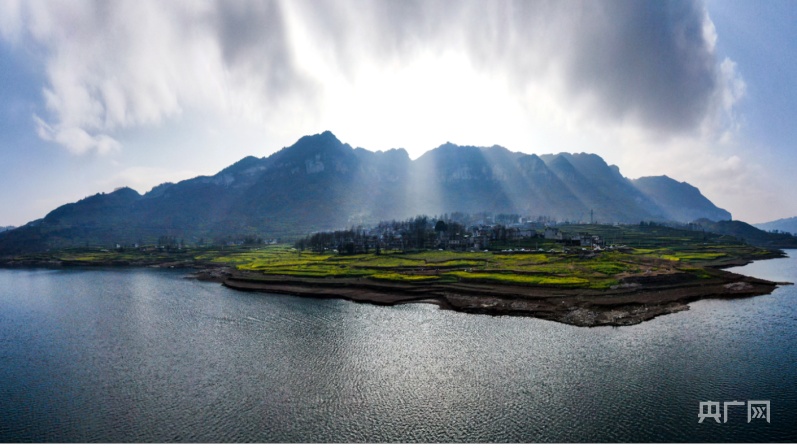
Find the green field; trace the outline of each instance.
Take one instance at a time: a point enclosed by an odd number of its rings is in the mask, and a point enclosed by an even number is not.
[[[383,281],[408,282],[449,282],[453,281],[560,287],[605,289],[617,284],[622,277],[653,272],[688,272],[704,278],[710,276],[702,266],[755,253],[751,246],[693,247],[678,246],[677,250],[667,247],[640,249],[627,248],[610,251],[584,251],[544,253],[522,252],[466,252],[432,251],[409,253],[343,255],[302,252],[287,246],[275,246],[269,248],[225,254],[206,254],[201,257],[213,263],[233,264],[239,270],[271,275],[283,275],[306,277],[368,278]]]
[[[614,249],[596,252],[563,247],[547,241],[545,249],[481,252],[426,251],[410,253],[388,252],[351,255],[341,255],[331,252],[321,254],[298,250],[287,245],[275,245],[263,247],[188,248],[173,252],[151,248],[134,250],[74,249],[19,257],[9,260],[18,264],[33,264],[60,263],[64,265],[127,265],[140,266],[173,264],[189,267],[214,266],[233,266],[238,270],[254,273],[312,278],[363,278],[386,282],[459,282],[602,289],[617,285],[623,277],[660,272],[684,272],[693,274],[698,278],[708,278],[712,275],[704,267],[727,264],[732,261],[771,257],[774,252],[743,244],[734,240],[725,242],[706,238],[702,233],[661,227],[580,225],[563,228],[569,232],[588,232],[602,235],[607,245]]]

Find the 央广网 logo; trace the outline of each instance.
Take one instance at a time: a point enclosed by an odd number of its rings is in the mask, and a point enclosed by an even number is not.
[[[727,401],[722,403],[722,414],[720,411],[720,402],[712,401],[701,401],[698,417],[698,423],[703,423],[704,419],[709,418],[713,419],[717,423],[727,423],[728,419],[728,408],[732,406],[745,406],[745,401]],[[770,423],[770,400],[749,400],[746,402],[747,408],[747,422],[749,423],[754,419],[765,419],[767,423]]]

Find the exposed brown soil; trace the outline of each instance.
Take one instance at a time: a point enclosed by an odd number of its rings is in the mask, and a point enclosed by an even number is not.
[[[232,289],[266,292],[318,298],[336,298],[381,305],[393,305],[407,303],[434,303],[445,309],[477,314],[530,316],[578,326],[623,325],[634,325],[658,316],[690,309],[688,303],[705,298],[735,299],[770,294],[779,283],[744,276],[713,268],[706,268],[712,278],[702,279],[692,274],[666,268],[663,264],[655,271],[636,275],[621,275],[619,285],[606,290],[539,287],[461,281],[456,283],[393,282],[351,278],[308,278],[266,275],[253,272],[239,271],[232,267],[215,265],[188,260],[162,261],[158,263],[57,262],[43,260],[35,263],[28,261],[18,265],[55,267],[78,266],[145,266],[165,268],[191,268],[199,270],[190,277],[200,280],[219,282]],[[745,265],[751,260],[740,259],[722,263],[722,267]],[[17,263],[3,262],[2,267],[15,267]]]
[[[663,275],[641,275],[625,277],[620,285],[606,290],[551,288],[465,282],[451,283],[409,283],[339,278],[310,279],[286,276],[273,276],[247,272],[225,272],[212,274],[212,281],[227,276],[222,282],[225,286],[238,290],[267,292],[319,298],[338,298],[381,305],[392,305],[417,302],[433,302],[443,308],[470,313],[497,315],[519,315],[536,317],[578,326],[621,325],[634,325],[661,315],[689,309],[688,303],[705,298],[741,298],[769,294],[777,287],[777,283],[718,270],[710,270],[712,278],[702,279],[687,273],[674,273]]]

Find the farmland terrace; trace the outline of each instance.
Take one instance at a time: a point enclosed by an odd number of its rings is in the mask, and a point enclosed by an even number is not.
[[[705,298],[740,298],[771,293],[777,287],[776,283],[726,272],[715,266],[738,265],[757,257],[770,257],[776,254],[741,246],[729,247],[705,247],[701,250],[637,249],[626,248],[608,251],[557,252],[533,253],[525,251],[501,252],[460,252],[430,251],[407,254],[403,253],[347,256],[310,254],[288,249],[238,255],[221,261],[235,264],[236,268],[221,275],[214,269],[203,271],[197,277],[208,279],[213,275],[225,285],[236,289],[321,298],[339,298],[381,305],[392,305],[416,302],[434,303],[443,308],[469,313],[531,316],[579,326],[616,325],[633,325],[669,313],[686,310],[689,302]]]
[[[470,313],[531,316],[579,326],[632,325],[669,313],[686,310],[690,302],[704,298],[740,298],[772,293],[777,283],[730,273],[719,268],[746,264],[753,260],[784,256],[781,251],[757,248],[737,241],[705,236],[701,233],[660,229],[624,230],[616,235],[607,234],[608,227],[587,229],[623,243],[596,250],[547,244],[544,248],[506,247],[485,251],[461,251],[429,250],[413,252],[391,251],[345,255],[333,252],[317,253],[283,245],[255,247],[182,248],[175,250],[144,248],[137,250],[75,249],[11,257],[0,260],[0,266],[45,266],[49,267],[124,266],[177,267],[196,269],[193,278],[216,281],[235,289],[321,298],[339,298],[381,305],[393,305],[416,302],[435,303],[442,308]]]

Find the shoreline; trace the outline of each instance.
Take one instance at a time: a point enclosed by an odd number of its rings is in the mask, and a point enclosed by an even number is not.
[[[35,267],[57,269],[100,267],[127,268],[194,269],[187,278],[218,283],[233,289],[251,292],[262,292],[325,299],[340,299],[383,306],[390,306],[411,303],[432,303],[443,309],[474,314],[528,316],[582,327],[635,325],[662,315],[688,310],[691,302],[708,298],[726,299],[747,298],[772,293],[779,285],[790,284],[759,279],[722,270],[729,267],[741,266],[760,260],[788,257],[784,252],[779,251],[763,257],[737,258],[704,268],[710,275],[706,278],[679,271],[653,275],[637,274],[621,276],[620,284],[604,289],[549,287],[480,282],[471,280],[454,282],[410,282],[339,277],[316,278],[282,275],[268,275],[250,271],[239,270],[232,266],[187,259],[161,260],[157,262],[119,262],[32,260],[23,263],[0,260],[0,268],[26,268]]]
[[[224,286],[241,291],[262,292],[324,299],[331,298],[384,306],[412,303],[433,303],[444,309],[474,314],[529,316],[582,327],[635,325],[662,315],[688,310],[691,302],[708,298],[730,299],[747,298],[772,293],[780,283],[754,278],[712,268],[712,279],[691,278],[689,274],[670,274],[647,277],[641,276],[629,277],[619,287],[604,290],[552,288],[465,282],[445,284],[420,282],[412,284],[364,279],[331,278],[311,279],[296,277],[262,275],[249,272],[234,272],[221,282]],[[199,279],[218,281],[218,276],[214,279],[204,278]]]

